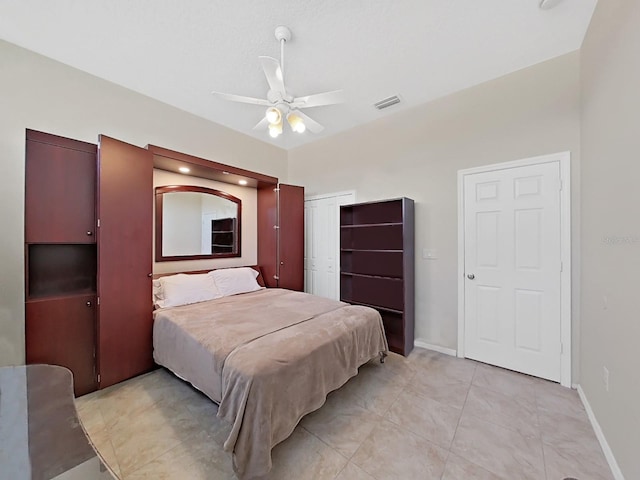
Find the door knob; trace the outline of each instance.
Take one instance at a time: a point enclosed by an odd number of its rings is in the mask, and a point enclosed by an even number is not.
[[[467,277],[468,279],[473,280],[475,277],[475,275],[473,274],[468,274]]]

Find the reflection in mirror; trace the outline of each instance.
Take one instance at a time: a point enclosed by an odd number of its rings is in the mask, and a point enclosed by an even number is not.
[[[156,187],[156,261],[177,260],[240,256],[240,236],[241,200],[223,192],[203,187],[187,186]]]

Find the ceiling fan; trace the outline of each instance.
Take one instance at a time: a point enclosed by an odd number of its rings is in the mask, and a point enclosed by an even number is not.
[[[259,59],[269,86],[266,99],[257,98],[218,92],[211,92],[216,96],[226,100],[263,106],[268,107],[264,117],[253,129],[268,129],[271,137],[276,138],[283,132],[283,123],[286,118],[293,132],[302,133],[307,129],[315,134],[325,130],[323,126],[302,112],[301,109],[343,103],[342,90],[338,90],[300,97],[294,97],[287,93],[284,82],[284,44],[291,39],[291,30],[285,26],[278,26],[275,31],[275,37],[280,42],[281,50],[281,57],[280,62],[274,58],[267,56],[260,56]]]

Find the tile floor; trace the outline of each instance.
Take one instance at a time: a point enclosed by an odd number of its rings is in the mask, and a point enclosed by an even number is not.
[[[407,359],[391,353],[384,365],[374,361],[361,367],[359,374],[329,396],[324,406],[305,417],[290,438],[274,448],[271,480],[410,480],[415,479],[464,480],[493,480],[504,479],[561,480],[567,477],[588,480],[613,479],[608,466],[576,392],[555,384],[505,370],[416,348]],[[157,479],[234,480],[230,455],[222,449],[229,427],[216,418],[217,406],[203,395],[165,370],[161,369],[76,400],[80,417],[92,440],[114,472],[123,480]]]

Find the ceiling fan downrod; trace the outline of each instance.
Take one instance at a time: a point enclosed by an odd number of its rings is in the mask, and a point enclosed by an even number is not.
[[[282,75],[282,79],[284,82],[284,46],[286,42],[290,40],[292,36],[291,31],[288,27],[281,25],[275,28],[275,37],[280,43],[281,54],[280,59],[280,67]]]

